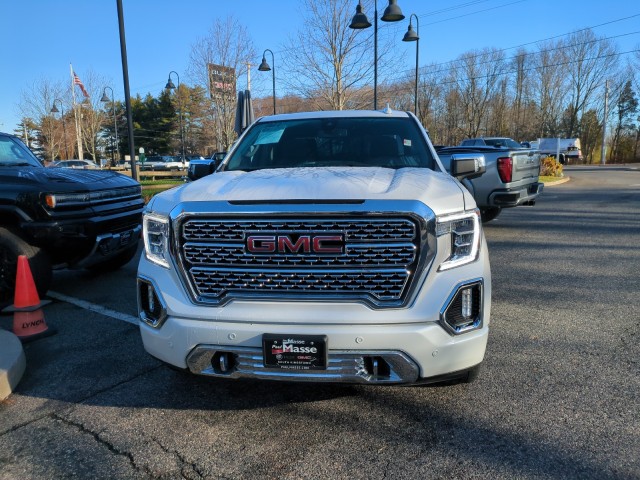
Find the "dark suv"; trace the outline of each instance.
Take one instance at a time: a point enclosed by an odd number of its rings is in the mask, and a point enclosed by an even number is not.
[[[128,262],[135,256],[139,242],[141,227],[141,214],[144,206],[139,183],[124,175],[112,171],[45,168],[25,145],[16,136],[0,133],[0,303],[10,302],[14,294],[17,259],[20,254],[28,257],[33,276],[40,295],[44,295],[49,287],[52,275],[52,268],[61,267],[88,268],[96,271],[117,269]]]

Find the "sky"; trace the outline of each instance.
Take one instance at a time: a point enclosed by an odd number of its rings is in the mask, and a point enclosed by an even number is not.
[[[558,39],[579,29],[591,28],[597,36],[611,38],[621,53],[640,49],[640,3],[632,0],[584,1],[558,0],[396,0],[407,19],[396,23],[379,22],[379,37],[398,37],[397,51],[404,53],[406,71],[413,71],[415,64],[415,43],[401,42],[412,13],[419,17],[420,65],[451,61],[463,53],[484,48],[504,49],[507,55],[513,54],[518,46],[535,51],[537,43],[550,39]],[[19,101],[41,79],[70,82],[69,64],[81,79],[91,71],[104,77],[113,89],[116,100],[124,100],[124,87],[116,0],[0,0],[0,44],[2,48],[2,68],[0,72],[0,131],[13,132],[20,120]],[[191,84],[186,72],[191,48],[198,39],[204,37],[215,22],[232,16],[249,30],[258,54],[251,72],[251,89],[253,98],[271,95],[271,75],[256,71],[263,51],[268,48],[273,51],[276,70],[281,56],[295,54],[287,48],[288,41],[306,28],[300,0],[122,0],[131,95],[157,95],[167,82],[169,72],[176,71],[182,83]],[[389,2],[377,0],[380,16]],[[276,96],[286,93],[279,88],[276,74]],[[246,87],[246,79],[238,79],[238,88]],[[364,11],[373,23],[373,11]],[[357,0],[351,0],[355,14]],[[88,92],[100,96],[103,92]],[[632,53],[620,58],[630,58]]]

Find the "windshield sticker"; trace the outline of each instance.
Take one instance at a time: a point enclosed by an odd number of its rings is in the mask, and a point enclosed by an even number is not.
[[[411,147],[412,145],[412,141],[409,139],[403,139],[403,145],[406,147]]]
[[[284,131],[284,126],[276,126],[274,127],[266,127],[259,133],[258,137],[254,143],[255,145],[278,143]]]

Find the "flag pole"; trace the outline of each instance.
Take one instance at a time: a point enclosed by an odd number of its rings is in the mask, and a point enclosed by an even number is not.
[[[76,128],[77,146],[78,154],[78,158],[82,160],[83,158],[82,134],[81,129],[81,125],[82,119],[78,117],[77,107],[75,94],[75,90],[74,73],[73,68],[71,62],[70,65],[71,86],[74,116]]]

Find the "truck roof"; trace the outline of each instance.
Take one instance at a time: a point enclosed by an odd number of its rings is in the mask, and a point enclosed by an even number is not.
[[[398,118],[406,118],[410,116],[407,112],[398,110],[385,109],[376,111],[372,110],[361,110],[321,111],[303,112],[283,114],[272,115],[261,118],[257,121],[264,122],[281,121],[303,119],[343,118],[387,118],[391,117]]]

